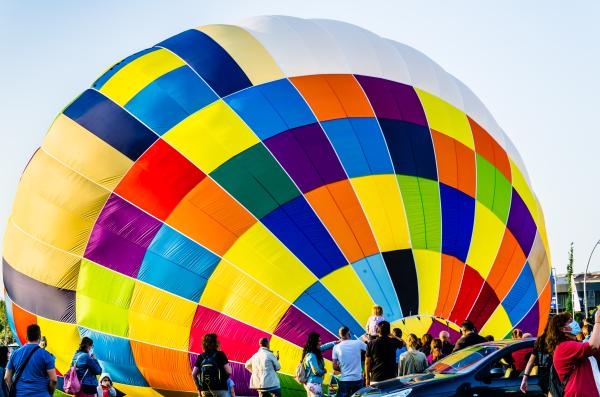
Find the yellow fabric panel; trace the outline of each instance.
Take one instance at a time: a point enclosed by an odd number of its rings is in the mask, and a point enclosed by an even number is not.
[[[221,260],[209,279],[200,300],[200,304],[239,320],[267,332],[272,333],[291,304],[266,288],[226,261]]]
[[[11,217],[5,231],[3,256],[14,269],[28,276],[45,284],[59,288],[73,291],[76,289],[80,263],[81,259],[75,255],[57,249],[49,245],[42,243],[20,229],[15,225]],[[52,268],[52,272],[47,270]]]
[[[237,114],[224,102],[224,101],[219,100],[191,115],[171,129],[162,138],[183,154],[207,174],[211,172],[231,158],[252,146],[260,142],[259,138],[255,135]]]
[[[374,302],[355,272],[351,265],[346,265],[327,275],[320,280],[323,284],[352,315],[360,324],[365,324],[370,316]]]
[[[433,95],[419,89],[415,88],[426,114],[427,120],[430,128],[453,138],[462,143],[474,151],[474,144],[473,137],[467,117],[462,111],[443,100]]]
[[[471,244],[467,260],[467,264],[476,270],[485,280],[493,263],[496,257],[504,234],[505,226],[494,213],[478,201],[476,201],[475,218]]]
[[[149,53],[138,58],[125,66],[108,80],[99,91],[121,106],[123,106],[146,86],[161,76],[186,64],[183,60],[171,52],[165,49],[160,49]]]
[[[288,374],[293,376],[295,373],[295,368],[301,359],[303,348],[274,335],[270,339],[270,348],[274,353],[279,352],[280,356],[279,361],[282,367],[281,368],[280,373]]]
[[[390,251],[410,248],[409,232],[403,202],[395,175],[372,175],[350,179],[376,238],[381,251]]]
[[[109,190],[113,190],[132,165],[132,161],[127,157],[65,115],[61,114],[55,120],[46,137],[42,146],[44,150],[74,170]]]
[[[189,344],[189,336],[191,327],[197,308],[197,304],[149,285],[136,281],[129,310],[129,338],[163,347],[187,351]]]
[[[164,395],[157,392],[149,387],[145,387],[128,385],[119,383],[114,383],[114,387],[124,393],[128,396],[143,397],[164,397]]]
[[[493,335],[495,339],[503,339],[506,334],[511,330],[512,326],[510,319],[508,315],[502,305],[498,305],[498,306],[492,315],[485,324],[480,331],[479,330],[480,335]]]
[[[69,169],[48,155],[42,150],[38,150],[30,162],[21,178],[17,191],[12,214],[13,221],[21,228],[38,239],[48,244],[81,256],[84,252],[92,228],[110,192],[98,186]]]
[[[284,78],[284,74],[275,61],[265,48],[248,32],[241,27],[230,25],[216,24],[197,28],[208,35],[227,51],[227,52],[241,68],[253,84],[256,85],[279,79]]]
[[[525,203],[530,212],[532,217],[537,225],[538,217],[538,208],[536,200],[528,184],[523,175],[514,162],[510,160],[511,169],[512,177],[512,183],[515,189]]]
[[[72,357],[80,342],[80,335],[76,324],[63,323],[51,320],[38,316],[37,321],[41,329],[42,335],[46,337],[48,344],[46,349],[56,357],[56,367],[63,375],[70,367]]]
[[[429,250],[418,249],[413,251],[417,273],[419,293],[419,313],[434,315],[438,298],[441,269],[441,253]]]
[[[316,277],[263,225],[256,222],[252,227],[245,232],[232,246],[223,257],[266,286],[291,302],[295,301],[310,285],[317,281]]]
[[[413,333],[419,338],[424,334],[428,332],[432,323],[432,319],[429,317],[420,317],[420,321],[416,316],[414,316],[404,318],[404,324],[401,319],[396,321],[391,324],[391,329],[398,328],[402,330],[403,335],[403,339],[406,340],[406,338],[409,334]]]
[[[539,200],[535,197],[537,208],[537,215],[536,224],[542,240],[548,259],[548,266],[551,267],[551,257],[549,248],[547,232],[545,224],[545,219],[543,211],[540,204]]]

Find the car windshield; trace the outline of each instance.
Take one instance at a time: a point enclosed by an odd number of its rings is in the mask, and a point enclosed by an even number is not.
[[[469,347],[452,354],[436,362],[428,368],[427,372],[432,373],[446,374],[463,373],[467,372],[481,360],[485,357],[499,350],[499,346],[489,345],[479,346]]]

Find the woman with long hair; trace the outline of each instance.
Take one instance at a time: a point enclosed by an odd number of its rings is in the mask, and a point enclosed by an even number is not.
[[[546,345],[546,335],[550,322],[548,321],[543,332],[536,340],[534,344],[533,350],[526,365],[524,372],[520,389],[523,393],[527,393],[528,389],[528,379],[531,375],[533,367],[537,366],[537,375],[539,380],[538,382],[542,390],[546,395],[549,391],[549,376],[552,365],[552,359]]]
[[[427,333],[421,336],[421,347],[418,349],[425,354],[425,356],[429,356],[431,353],[431,344],[433,340],[433,338],[431,334]]]
[[[323,377],[326,372],[324,360],[322,355],[320,334],[315,332],[311,332],[303,349],[302,360],[305,371],[307,374],[307,381],[305,387],[308,397],[322,397],[322,387]]]
[[[398,372],[399,376],[411,374],[423,373],[428,365],[427,359],[424,353],[418,351],[419,339],[415,334],[410,334],[407,339],[407,351],[400,355]]]
[[[435,362],[446,356],[442,353],[442,347],[443,345],[441,339],[437,339],[433,339],[430,345],[431,351],[431,353],[427,356],[427,360],[430,365]]]
[[[83,337],[78,348],[73,357],[71,366],[76,366],[77,376],[81,383],[81,390],[75,395],[78,397],[88,397],[97,396],[98,381],[96,376],[102,374],[102,369],[93,351],[93,340],[88,337]]]
[[[550,390],[554,396],[556,388],[562,386],[565,397],[580,396],[600,397],[600,381],[596,381],[600,376],[599,362],[600,358],[600,310],[595,313],[593,330],[588,342],[579,342],[575,339],[580,332],[579,323],[573,319],[569,313],[564,313],[557,315],[550,320],[546,333],[545,342],[548,351],[553,357],[553,365],[560,385],[551,380],[555,376],[551,374]]]

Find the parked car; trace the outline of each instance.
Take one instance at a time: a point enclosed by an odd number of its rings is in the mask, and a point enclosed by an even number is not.
[[[373,384],[358,391],[354,397],[375,397],[379,396],[392,397],[419,397],[423,396],[432,397],[442,396],[446,397],[525,396],[519,389],[521,383],[524,366],[523,361],[528,359],[531,353],[535,339],[524,339],[520,340],[503,340],[479,344],[454,353],[431,365],[424,374],[402,376],[397,378]],[[528,392],[526,396],[544,396],[538,384],[537,368],[534,367],[528,380]]]

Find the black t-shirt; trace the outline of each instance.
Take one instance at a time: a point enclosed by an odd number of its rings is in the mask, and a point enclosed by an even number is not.
[[[370,369],[371,375],[370,379],[374,382],[377,382],[397,377],[398,369],[396,361],[396,350],[401,348],[404,346],[402,342],[396,338],[386,337],[378,337],[370,342],[369,341],[366,352],[366,357],[369,357],[371,361]]]
[[[444,355],[448,355],[452,353],[455,346],[448,341],[442,341],[442,352]]]
[[[224,353],[220,351],[208,351],[199,355],[196,360],[195,367],[201,369],[203,361],[206,357],[215,354],[214,359],[217,364],[220,374],[220,382],[214,387],[212,387],[212,390],[227,390],[227,380],[229,376],[223,367],[230,362],[228,360]]]
[[[478,334],[474,332],[462,336],[457,342],[454,348],[455,352],[464,348],[477,344],[482,343],[487,341],[485,338]]]

